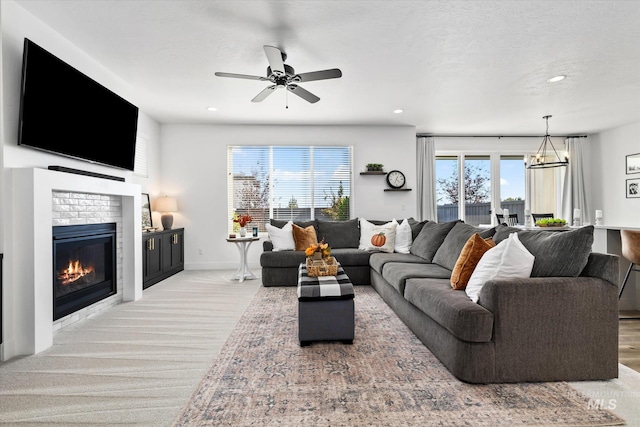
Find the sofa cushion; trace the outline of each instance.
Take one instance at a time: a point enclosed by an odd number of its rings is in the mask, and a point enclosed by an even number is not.
[[[272,250],[274,251],[295,250],[295,243],[293,235],[292,224],[290,221],[281,228],[272,225],[268,223],[264,224],[267,230],[269,235],[269,239],[272,243]]]
[[[457,222],[447,235],[435,254],[433,258],[433,262],[451,270],[453,270],[465,244],[474,233],[478,233],[481,238],[487,238],[495,235],[495,228],[483,229],[461,222]]]
[[[293,224],[293,233],[295,244],[295,251],[303,251],[309,247],[310,245],[318,243],[316,232],[314,227],[310,225],[310,226],[303,228]]]
[[[462,221],[458,220],[444,223],[428,222],[423,225],[422,229],[418,235],[414,240],[410,249],[410,253],[424,258],[427,262],[432,262],[434,256],[449,232],[455,225]]]
[[[478,296],[481,289],[487,281],[497,278],[503,279],[514,278],[526,278],[530,276],[534,263],[534,257],[519,240],[517,233],[512,233],[507,240],[504,240],[493,248],[488,250],[481,258],[471,276],[465,289],[467,296],[474,302],[478,302]]]
[[[407,279],[416,278],[434,278],[447,279],[447,284],[450,277],[451,271],[436,264],[432,264],[428,263],[424,264],[412,263],[399,263],[389,262],[384,265],[382,272],[382,277],[402,295],[404,295],[405,283]]]
[[[587,226],[567,231],[523,230],[505,226],[497,226],[494,238],[497,244],[511,233],[516,232],[523,245],[536,257],[530,277],[578,277],[587,264],[592,249],[594,226]]]
[[[424,225],[425,224],[430,221],[427,220],[419,222],[417,221],[413,218],[408,218],[408,221],[410,225],[412,232],[412,240],[415,240],[418,235],[422,229]]]
[[[319,240],[323,239],[332,249],[341,248],[357,248],[359,241],[360,231],[358,227],[358,218],[345,221],[327,221],[317,220],[317,236]]]
[[[427,263],[424,259],[415,255],[410,254],[392,253],[373,253],[369,259],[369,263],[371,267],[380,274],[382,274],[383,268],[386,263],[391,262],[395,262],[423,264]]]
[[[306,254],[302,251],[282,251],[278,252],[268,251],[261,252],[260,261],[261,268],[293,268],[297,269],[301,263],[306,261]]]
[[[363,251],[359,250],[355,248],[340,248],[336,249],[332,249],[331,255],[344,267],[346,266],[350,267],[355,266],[362,266],[364,267],[369,266],[371,252]]]
[[[471,342],[490,342],[492,337],[494,318],[493,314],[485,308],[472,302],[463,292],[452,290],[447,279],[410,279],[406,281],[405,298],[414,305],[460,340]]]
[[[317,223],[314,219],[309,221],[293,221],[293,224],[297,225],[302,228],[305,228],[311,225],[312,226],[317,229]],[[288,220],[284,220],[270,219],[271,226],[272,225],[281,228],[288,222],[290,222]]]
[[[464,246],[456,263],[453,269],[450,282],[453,289],[458,290],[464,290],[472,274],[483,255],[490,249],[496,246],[495,242],[490,238],[483,239],[478,233],[474,233],[468,240]]]

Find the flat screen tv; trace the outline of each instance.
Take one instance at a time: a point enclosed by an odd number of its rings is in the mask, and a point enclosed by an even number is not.
[[[134,163],[138,116],[138,108],[132,104],[45,50],[25,37],[23,55],[18,144],[58,154],[127,170],[134,170]]]

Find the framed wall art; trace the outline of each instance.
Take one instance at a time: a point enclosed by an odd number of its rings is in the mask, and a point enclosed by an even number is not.
[[[640,153],[636,154],[627,155],[626,158],[626,174],[631,174],[640,173]]]
[[[629,198],[640,198],[640,178],[635,178],[633,179],[627,179],[626,182],[626,197]]]
[[[142,202],[141,200],[142,208],[142,229],[145,230],[153,228],[151,211],[149,194],[145,193],[142,193]]]

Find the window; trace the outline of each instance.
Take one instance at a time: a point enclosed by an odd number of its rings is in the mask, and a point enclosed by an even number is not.
[[[251,226],[257,226],[260,231],[265,231],[264,225],[270,218],[284,220],[307,220],[311,219],[346,220],[350,218],[350,206],[352,166],[352,148],[332,146],[228,146],[228,210],[229,218],[239,215],[248,214],[254,218]],[[230,220],[228,229],[233,230],[235,224]]]
[[[437,218],[438,222],[452,221],[461,218],[467,223],[474,225],[495,223],[497,219],[492,213],[492,205],[501,209],[509,209],[510,214],[517,213],[519,224],[524,224],[526,184],[525,180],[526,174],[522,155],[481,155],[462,154],[454,156],[436,156],[436,167]],[[464,200],[463,210],[459,205],[460,200]],[[461,186],[460,176],[464,176]]]

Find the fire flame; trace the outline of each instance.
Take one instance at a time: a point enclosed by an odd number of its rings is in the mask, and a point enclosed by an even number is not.
[[[84,277],[89,274],[93,273],[94,269],[90,266],[86,268],[82,266],[81,262],[79,260],[71,261],[70,259],[68,267],[62,271],[58,273],[58,280],[60,280],[62,285],[67,285],[72,283]]]

